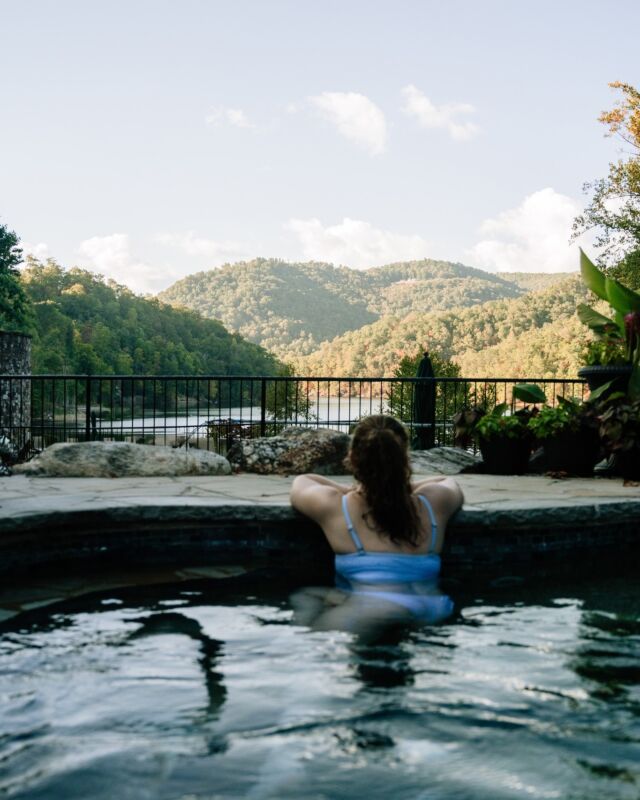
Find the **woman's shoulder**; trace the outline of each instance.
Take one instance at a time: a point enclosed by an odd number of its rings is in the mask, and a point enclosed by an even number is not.
[[[337,512],[341,507],[341,499],[345,494],[346,488],[321,476],[309,474],[297,476],[293,481],[290,494],[290,502],[295,509],[319,522]]]
[[[460,486],[454,478],[447,476],[435,479],[430,478],[413,482],[413,492],[417,497],[426,499],[436,513],[442,515],[451,516],[463,505],[464,497]]]

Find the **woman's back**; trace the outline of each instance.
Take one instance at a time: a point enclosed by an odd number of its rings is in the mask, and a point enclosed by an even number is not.
[[[351,630],[361,626],[363,621],[398,621],[407,617],[431,622],[443,619],[452,612],[451,600],[438,591],[437,582],[446,524],[462,503],[462,493],[453,478],[440,477],[411,482],[407,432],[399,421],[383,415],[364,419],[356,428],[348,457],[357,483],[353,489],[319,475],[303,475],[295,478],[291,490],[291,505],[320,525],[335,555],[336,586],[344,591],[336,598],[335,593],[314,624]]]

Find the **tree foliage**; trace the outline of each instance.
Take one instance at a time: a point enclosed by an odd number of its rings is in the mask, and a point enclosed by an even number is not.
[[[404,421],[413,419],[414,385],[390,383],[387,398],[390,413]],[[429,350],[429,357],[432,364],[435,377],[460,377],[460,367],[453,362],[444,358],[439,353]],[[399,378],[408,377],[416,377],[419,365],[423,356],[424,349],[420,348],[413,356],[406,355],[402,358],[393,373],[393,377]],[[438,383],[435,394],[435,418],[439,420],[443,419],[445,414],[445,396],[447,389]],[[452,409],[448,408],[446,414],[451,415]],[[449,398],[453,394],[449,392]]]
[[[262,348],[228,332],[219,322],[203,319],[194,312],[171,307],[156,300],[139,297],[125,287],[80,268],[65,270],[51,259],[44,263],[29,258],[22,277],[25,290],[32,303],[35,317],[35,331],[32,356],[34,372],[96,374],[273,375],[279,363]]]
[[[290,422],[311,421],[314,417],[311,408],[312,402],[304,384],[294,379],[295,373],[293,366],[289,364],[283,364],[277,371],[277,376],[283,380],[267,381],[265,387],[265,406],[268,417],[273,423],[280,422]],[[271,425],[271,429],[275,433],[279,432],[277,425]]]
[[[577,276],[538,292],[530,293],[516,299],[495,301],[467,308],[435,313],[412,313],[402,319],[394,316],[386,317],[357,331],[349,332],[322,346],[309,356],[296,360],[298,374],[316,374],[320,371],[336,376],[391,376],[404,357],[414,357],[416,352],[425,342],[445,360],[460,363],[464,375],[476,372],[472,377],[519,377],[511,372],[517,365],[525,377],[528,370],[542,365],[536,362],[536,339],[542,335],[546,325],[557,323],[555,339],[552,334],[544,373],[550,377],[570,377],[575,373],[576,355],[566,355],[584,347],[589,334],[577,322],[576,307],[579,302],[588,300],[589,292]],[[492,348],[508,340],[510,345],[503,345],[505,356],[503,361],[491,359]],[[561,334],[568,325],[575,325],[576,340],[566,340]],[[469,360],[476,357],[478,361],[473,366]],[[524,350],[526,357],[520,355]]]
[[[206,317],[218,319],[228,328],[267,348],[284,360],[312,353],[323,343],[389,315],[406,316],[410,314],[467,307],[492,300],[520,297],[524,291],[514,282],[480,270],[448,262],[429,260],[399,263],[362,271],[320,263],[292,263],[271,259],[255,259],[187,277],[160,294],[159,298],[174,305],[191,308]]]
[[[574,223],[574,235],[578,235],[595,228],[598,233],[595,243],[601,250],[600,262],[602,266],[612,267],[622,261],[617,277],[624,282],[636,285],[640,282],[638,271],[640,264],[640,92],[629,84],[617,81],[610,84],[612,88],[620,92],[622,96],[612,109],[601,114],[598,120],[606,126],[608,136],[616,136],[623,144],[623,157],[609,165],[608,175],[585,185],[585,190],[592,192],[591,201],[582,214],[577,217]]]
[[[21,284],[18,265],[22,263],[22,250],[19,246],[19,240],[15,232],[11,231],[4,225],[0,225],[0,330],[11,332],[30,332],[32,324],[32,316],[28,298]]]

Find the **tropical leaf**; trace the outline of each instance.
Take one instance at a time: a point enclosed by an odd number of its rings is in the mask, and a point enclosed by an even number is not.
[[[513,389],[513,396],[517,399],[523,402],[536,404],[546,402],[546,396],[540,387],[534,384],[516,384]]]
[[[606,298],[614,309],[624,315],[636,311],[640,311],[640,295],[613,279],[606,277],[605,282]]]
[[[621,338],[626,339],[626,332],[624,318],[625,315],[619,311],[615,311],[614,317],[617,325],[620,331]]]
[[[588,288],[596,294],[600,299],[608,300],[605,284],[605,276],[591,261],[581,248],[580,251],[580,268],[583,279]]]
[[[574,397],[568,398],[557,394],[556,399],[558,406],[563,407],[569,408],[573,410],[577,410],[581,404],[581,399],[578,397]]]
[[[616,323],[609,318],[601,314],[591,307],[582,303],[577,306],[577,315],[581,322],[587,325],[593,330],[599,334],[616,327]]]
[[[589,395],[589,401],[594,401],[605,395],[608,390],[610,389],[614,382],[614,380],[612,380],[591,391]]]
[[[496,405],[490,413],[493,416],[502,416],[507,409],[508,409],[509,405],[508,403],[502,403],[497,405]]]

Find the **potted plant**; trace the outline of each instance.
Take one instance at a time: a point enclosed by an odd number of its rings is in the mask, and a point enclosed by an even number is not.
[[[506,403],[500,403],[488,412],[481,408],[463,409],[453,417],[454,425],[455,443],[459,446],[468,446],[471,441],[476,441],[482,454],[485,471],[492,474],[522,474],[527,471],[529,458],[534,440],[527,423],[538,410],[527,405],[509,414],[511,407]],[[544,394],[536,385],[519,384],[514,387],[513,394],[514,399],[525,403],[534,404],[544,402],[545,398]]]
[[[528,425],[534,437],[543,448],[545,465],[548,470],[566,472],[582,476],[589,476],[593,474],[593,469],[600,456],[599,419],[595,405],[589,402],[583,403],[578,400],[557,396],[557,406],[543,406],[536,415],[530,419]]]
[[[482,416],[475,428],[478,443],[486,471],[492,474],[522,474],[527,471],[529,458],[532,448],[533,439],[527,427],[528,418],[519,411],[509,416],[504,415],[506,404],[501,404],[488,413]]]
[[[614,313],[611,319],[585,304],[580,304],[577,309],[579,319],[594,332],[596,339],[587,349],[587,365],[578,371],[578,376],[586,379],[591,390],[603,389],[598,396],[603,397],[616,391],[630,392],[634,395],[640,394],[640,295],[599,270],[581,249],[580,254],[581,274],[586,285],[598,297],[607,301]]]

